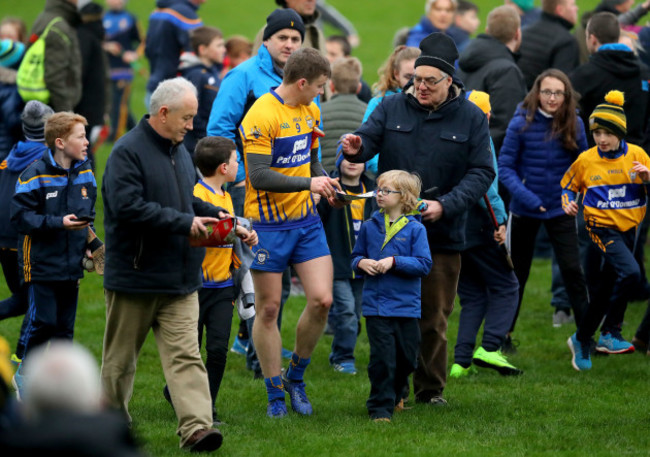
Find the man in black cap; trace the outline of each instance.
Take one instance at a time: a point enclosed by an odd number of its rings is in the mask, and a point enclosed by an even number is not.
[[[463,246],[467,211],[484,195],[495,176],[490,149],[487,119],[478,107],[466,100],[462,83],[453,79],[458,52],[452,39],[441,33],[432,33],[420,42],[421,56],[415,61],[415,75],[400,94],[384,98],[367,121],[353,134],[349,134],[342,140],[344,156],[351,162],[365,162],[379,152],[379,174],[394,168],[418,173],[422,180],[424,190],[422,196],[428,208],[422,212],[433,260],[431,272],[422,282],[421,349],[414,381],[416,402],[446,405],[442,393],[446,383],[447,371],[447,320],[453,308],[460,269],[460,250]]]

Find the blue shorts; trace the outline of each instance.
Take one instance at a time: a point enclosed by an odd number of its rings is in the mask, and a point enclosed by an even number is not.
[[[289,230],[263,231],[258,231],[258,244],[252,248],[255,258],[249,269],[255,270],[281,273],[290,265],[302,263],[316,258],[331,255],[328,246],[322,222],[318,220],[315,224]]]

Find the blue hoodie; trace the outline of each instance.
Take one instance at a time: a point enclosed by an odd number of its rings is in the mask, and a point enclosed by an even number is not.
[[[391,237],[387,237],[384,213],[377,211],[363,224],[352,253],[352,268],[356,273],[364,274],[357,266],[363,258],[378,260],[389,257],[394,257],[394,267],[384,274],[373,276],[365,275],[363,290],[363,316],[421,318],[421,278],[429,273],[432,263],[426,230],[419,220],[419,215],[404,215],[408,222]],[[392,224],[400,224],[400,218]]]
[[[18,234],[16,230],[10,222],[10,214],[11,200],[14,193],[17,180],[20,174],[34,161],[40,159],[48,148],[42,143],[27,141],[29,142],[18,142],[11,150],[7,158],[0,163],[0,248],[17,249]]]

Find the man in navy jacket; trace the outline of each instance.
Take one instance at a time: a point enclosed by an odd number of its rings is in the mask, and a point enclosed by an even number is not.
[[[206,370],[201,359],[198,343],[198,290],[201,286],[200,266],[205,253],[204,248],[190,247],[190,238],[208,237],[205,225],[225,216],[225,211],[192,196],[196,175],[190,156],[183,143],[184,136],[193,126],[192,121],[198,110],[196,88],[184,78],[175,78],[161,83],[151,96],[150,115],[145,116],[136,127],[117,141],[107,162],[103,180],[102,193],[104,202],[106,257],[104,282],[107,312],[102,361],[102,382],[108,405],[122,410],[129,421],[128,404],[132,393],[137,357],[148,332],[152,328],[157,341],[164,373],[177,417],[181,446],[194,452],[218,449],[222,441],[221,433],[212,427],[212,406]]]
[[[460,269],[460,251],[463,247],[467,212],[487,190],[495,176],[490,149],[488,125],[485,115],[473,103],[466,101],[462,84],[452,78],[458,53],[453,41],[445,34],[433,33],[420,42],[422,54],[416,61],[413,83],[407,84],[402,93],[385,98],[354,135],[348,135],[342,140],[345,157],[352,162],[364,162],[379,152],[379,174],[395,168],[418,173],[423,181],[423,197],[429,208],[422,212],[433,260],[431,272],[422,281],[421,353],[414,379],[415,401],[440,405],[447,404],[442,395],[447,375],[447,320],[453,308]]]

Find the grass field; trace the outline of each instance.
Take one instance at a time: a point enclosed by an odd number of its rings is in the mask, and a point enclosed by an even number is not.
[[[431,455],[499,456],[559,455],[564,456],[650,455],[648,425],[650,418],[650,357],[638,354],[595,358],[593,371],[579,374],[571,368],[566,339],[574,330],[569,327],[557,329],[551,327],[550,286],[550,262],[535,260],[515,337],[520,340],[519,354],[510,359],[526,373],[518,378],[505,378],[482,368],[478,376],[466,380],[449,382],[445,393],[450,405],[442,409],[419,405],[395,416],[392,424],[374,424],[367,419],[365,405],[369,387],[366,371],[369,349],[364,330],[356,348],[358,376],[336,374],[327,363],[331,336],[324,336],[317,348],[305,380],[316,413],[307,419],[291,414],[285,420],[273,421],[266,418],[264,385],[245,370],[244,358],[231,353],[218,404],[225,441],[218,454],[225,456],[346,456]],[[185,455],[178,449],[175,416],[161,394],[164,381],[154,340],[149,337],[140,357],[131,407],[135,431],[150,456]],[[422,11],[423,0],[356,2],[330,1],[355,22],[363,43],[356,53],[364,63],[366,79],[373,83],[376,69],[389,51],[394,29],[416,23]],[[272,7],[272,0],[243,0],[232,2],[210,0],[200,9],[206,22],[221,27],[226,36],[238,32],[252,37]],[[105,319],[101,278],[90,274],[82,281],[75,337],[100,359]],[[292,347],[295,325],[305,299],[293,296],[286,306],[283,330],[284,347]],[[2,13],[23,16],[31,25],[44,0],[14,2]],[[630,339],[645,310],[645,303],[632,303],[628,310],[623,334]],[[15,345],[21,321],[16,318],[0,322],[0,333]],[[457,332],[458,308],[453,312],[448,333],[450,363]],[[128,6],[144,20],[151,7],[152,1],[134,0]],[[141,105],[143,81],[138,81],[133,106],[138,115],[145,111]],[[98,153],[98,183],[110,147],[105,145]],[[102,236],[102,202],[98,201],[96,226]],[[482,17],[499,2],[480,2]],[[8,292],[2,280],[0,297],[6,297]],[[580,2],[581,12],[594,4]]]

